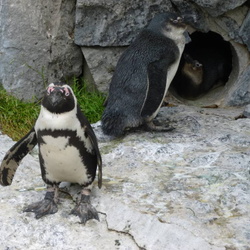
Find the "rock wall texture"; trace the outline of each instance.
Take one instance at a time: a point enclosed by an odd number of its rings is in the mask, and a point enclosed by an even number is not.
[[[138,249],[157,250],[161,249],[178,250],[227,250],[231,249],[248,250],[250,245],[250,229],[249,225],[250,211],[250,171],[250,125],[249,118],[236,120],[243,112],[243,108],[207,109],[181,105],[174,107],[166,107],[162,108],[158,118],[160,122],[165,122],[176,128],[170,133],[153,133],[138,131],[118,140],[110,141],[102,134],[99,123],[93,125],[99,141],[100,150],[103,158],[103,187],[100,191],[95,185],[92,202],[99,212],[100,221],[89,221],[85,226],[78,223],[78,217],[69,214],[75,203],[67,196],[61,196],[59,211],[55,214],[36,220],[32,213],[22,213],[23,207],[44,197],[45,192],[36,152],[25,157],[18,170],[11,186],[7,187],[0,187],[0,235],[1,249],[107,249],[134,250]],[[0,161],[13,143],[7,136],[0,135]],[[76,194],[73,188],[65,188],[71,195]]]
[[[10,92],[21,99],[29,100],[35,97],[40,97],[43,90],[48,82],[61,80],[74,75],[80,75],[82,72],[83,59],[81,49],[74,44],[75,0],[54,0],[56,1],[42,0],[35,1],[29,0],[20,1],[10,0],[6,0],[0,1],[0,83]]]

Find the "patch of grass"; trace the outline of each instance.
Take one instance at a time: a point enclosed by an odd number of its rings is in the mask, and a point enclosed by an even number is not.
[[[21,101],[7,93],[3,88],[0,88],[0,128],[3,133],[8,135],[14,140],[18,140],[24,136],[33,126],[37,118],[39,113],[40,107],[38,103],[26,103]]]
[[[79,104],[82,111],[88,119],[90,123],[94,123],[100,120],[103,112],[104,107],[103,104],[105,100],[106,97],[101,93],[97,91],[88,91],[86,85],[82,79],[73,78],[73,84],[70,84]]]
[[[6,134],[16,141],[22,138],[26,134],[27,134],[34,125],[40,111],[40,104],[37,102],[33,103],[29,103],[23,102],[17,99],[9,94],[2,88],[0,88],[0,130],[5,134]],[[90,123],[94,123],[100,120],[103,109],[103,104],[105,97],[101,93],[97,92],[91,92],[87,91],[86,87],[83,80],[74,78],[72,82],[71,86],[76,96],[81,109],[85,115],[88,119]]]

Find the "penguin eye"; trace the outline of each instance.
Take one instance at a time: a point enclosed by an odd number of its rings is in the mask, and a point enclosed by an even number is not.
[[[183,22],[183,18],[181,17],[177,17],[177,20],[175,21],[179,22]]]
[[[177,22],[178,24],[178,18],[177,20],[175,19],[170,19],[171,21],[172,22],[176,24]]]
[[[66,87],[64,88],[65,96],[69,96],[70,94],[70,92],[68,88]]]

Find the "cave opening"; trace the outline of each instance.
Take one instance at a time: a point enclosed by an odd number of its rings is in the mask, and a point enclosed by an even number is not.
[[[185,101],[195,101],[204,99],[205,96],[212,95],[211,92],[216,93],[217,89],[223,88],[226,86],[232,71],[232,64],[233,56],[230,42],[224,40],[222,36],[217,33],[210,31],[206,33],[195,31],[190,35],[191,41],[186,45],[182,55],[178,69],[169,89],[171,94],[175,96],[178,100]]]

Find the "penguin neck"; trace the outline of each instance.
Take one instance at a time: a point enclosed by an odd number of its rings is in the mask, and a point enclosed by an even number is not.
[[[165,29],[162,30],[162,34],[166,37],[174,41],[178,47],[184,47],[186,40],[184,33],[185,33],[185,29],[174,29],[170,28],[169,30],[165,30]]]
[[[77,118],[76,115],[76,106],[73,110],[66,112],[58,114],[56,113],[52,113],[45,108],[46,107],[41,106],[41,108],[40,113],[35,125],[35,129],[36,131],[45,129],[54,130],[64,130],[70,128],[68,127],[72,127],[73,121]]]
[[[203,70],[199,68],[193,68],[191,64],[185,63],[183,69],[182,68],[182,73],[192,80],[193,84],[198,86],[202,83],[203,77]]]

